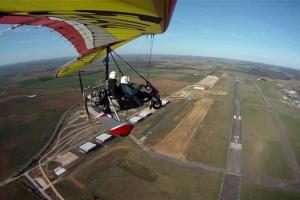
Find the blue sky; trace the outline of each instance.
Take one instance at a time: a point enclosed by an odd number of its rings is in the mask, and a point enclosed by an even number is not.
[[[156,35],[154,43],[153,53],[158,54],[166,54],[187,55],[219,57],[261,62],[292,67],[300,69],[300,1],[273,1],[269,0],[263,1],[249,1],[243,0],[229,1],[178,0],[172,21],[166,33],[160,35]],[[51,32],[45,28],[41,28],[35,29],[29,26],[25,26],[3,33],[0,37],[0,65],[2,64],[47,58],[70,56],[77,55],[76,50],[72,47],[70,43],[53,31]],[[149,46],[148,39],[143,37],[124,46],[119,49],[119,53],[146,53],[147,45]],[[8,27],[1,25],[0,30],[6,29]]]

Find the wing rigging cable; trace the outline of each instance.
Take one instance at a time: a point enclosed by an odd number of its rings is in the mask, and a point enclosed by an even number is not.
[[[147,79],[149,79],[149,73],[152,62],[152,53],[154,42],[154,34],[151,34],[149,51],[149,57],[148,64],[147,75]]]

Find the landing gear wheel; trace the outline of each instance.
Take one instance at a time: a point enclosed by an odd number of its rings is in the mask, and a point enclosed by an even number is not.
[[[152,100],[151,103],[150,108],[152,108],[152,107],[156,110],[160,109],[162,107],[162,103],[160,99],[155,99],[157,100]]]

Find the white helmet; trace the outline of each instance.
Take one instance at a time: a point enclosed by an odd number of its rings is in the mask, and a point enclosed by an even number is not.
[[[109,79],[117,79],[117,75],[116,71],[111,71],[109,75]]]
[[[128,84],[129,82],[129,77],[127,76],[122,76],[120,82],[120,83],[124,84]]]

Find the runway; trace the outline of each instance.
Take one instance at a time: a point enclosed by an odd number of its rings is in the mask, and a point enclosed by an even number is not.
[[[240,97],[239,80],[238,76],[235,81],[235,92],[234,111],[234,115],[232,119],[232,132],[231,134],[229,150],[227,158],[227,162],[226,171],[224,175],[219,197],[220,200],[236,200],[240,199],[240,177],[241,173],[242,155],[242,127],[241,120],[242,122],[241,110]]]

